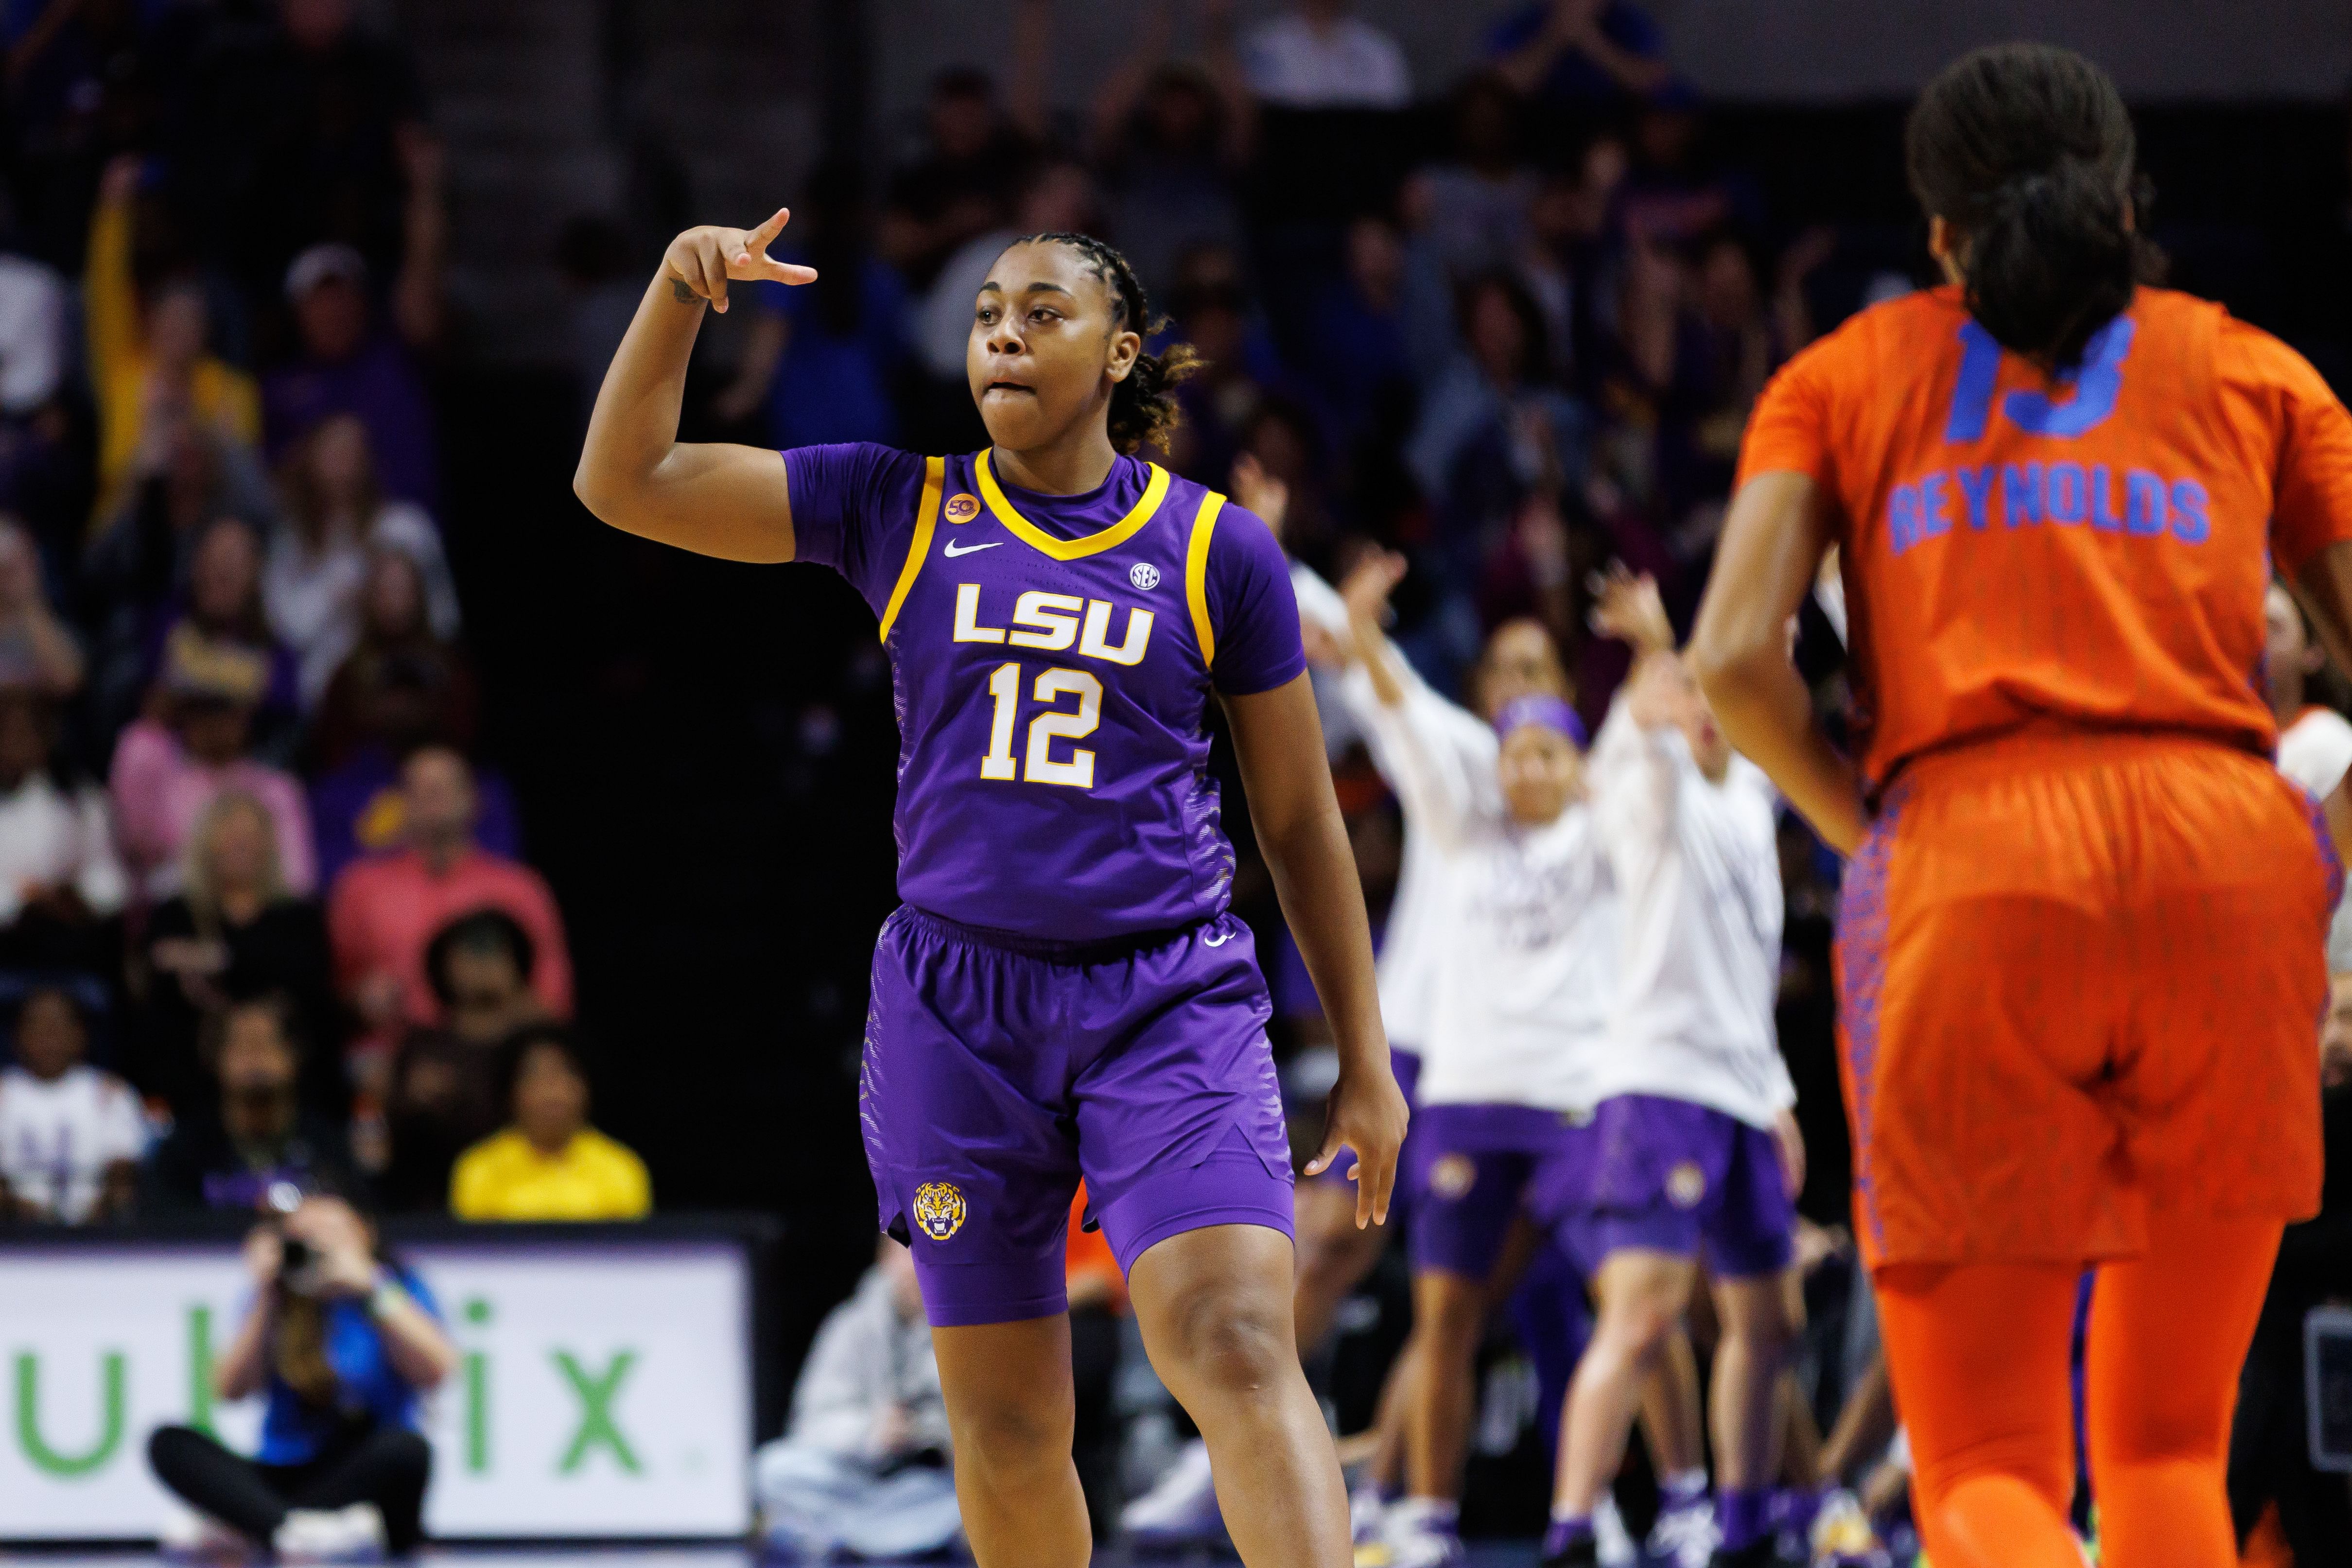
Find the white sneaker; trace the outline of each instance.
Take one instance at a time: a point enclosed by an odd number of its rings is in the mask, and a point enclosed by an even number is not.
[[[1602,1568],[1634,1568],[1640,1560],[1640,1552],[1630,1534],[1611,1492],[1604,1489],[1596,1501],[1591,1517],[1597,1558]]]
[[[291,1509],[273,1537],[273,1549],[280,1562],[291,1563],[335,1563],[381,1561],[386,1554],[386,1536],[381,1513],[374,1504],[361,1501],[335,1510]]]
[[[1697,1500],[1664,1510],[1659,1515],[1648,1537],[1647,1551],[1666,1568],[1706,1568],[1721,1539],[1711,1499],[1702,1498]]]
[[[1206,1444],[1197,1439],[1185,1446],[1175,1462],[1149,1492],[1127,1504],[1120,1515],[1121,1531],[1143,1548],[1223,1541],[1226,1533],[1216,1500]]]
[[[1440,1509],[1434,1516],[1431,1510],[1440,1506],[1421,1500],[1406,1499],[1385,1510],[1383,1536],[1387,1568],[1456,1568],[1467,1561],[1451,1510]]]
[[[1349,1493],[1351,1542],[1360,1546],[1383,1540],[1387,1503],[1377,1486],[1367,1483],[1353,1488]]]
[[[159,1535],[159,1552],[166,1557],[180,1559],[236,1559],[254,1553],[255,1544],[246,1535],[211,1516],[174,1501]]]
[[[1892,1560],[1853,1492],[1842,1488],[1829,1493],[1815,1514],[1810,1537],[1811,1560],[1821,1568],[1883,1568]]]

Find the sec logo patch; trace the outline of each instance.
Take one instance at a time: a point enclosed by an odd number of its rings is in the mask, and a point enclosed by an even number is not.
[[[981,510],[981,502],[977,497],[968,492],[959,492],[947,500],[942,513],[950,524],[961,524],[971,521]]]
[[[1129,578],[1131,584],[1140,590],[1149,590],[1156,587],[1160,580],[1160,574],[1157,567],[1149,563],[1138,562],[1130,568]]]
[[[945,1242],[957,1233],[967,1215],[967,1205],[962,1194],[953,1184],[940,1182],[921,1184],[915,1193],[912,1212],[916,1226],[934,1242]]]
[[[1673,1168],[1667,1177],[1665,1186],[1667,1197],[1677,1207],[1686,1209],[1695,1208],[1706,1196],[1707,1183],[1704,1171],[1695,1162],[1683,1162]]]
[[[1433,1192],[1444,1200],[1458,1200],[1469,1194],[1475,1184],[1477,1172],[1475,1162],[1466,1155],[1453,1153],[1441,1157],[1431,1166],[1430,1184]]]

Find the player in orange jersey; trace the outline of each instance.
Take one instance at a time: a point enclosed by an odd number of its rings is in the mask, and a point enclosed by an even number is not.
[[[1866,310],[1780,373],[1750,419],[1738,489],[1695,637],[1695,662],[1726,732],[1851,861],[1839,939],[1844,1067],[1857,1153],[1856,1227],[1877,1289],[1895,1390],[1914,1444],[1920,1521],[1937,1568],[2080,1568],[2065,1517],[2072,1487],[2067,1351],[2079,1269],[2098,1268],[2088,1342],[2088,1453],[2106,1562],[2117,1568],[2235,1563],[2221,1478],[2234,1384],[2284,1222],[2314,1212],[2321,1173],[2315,1026],[2327,989],[2321,943],[2339,873],[2310,800],[2273,771],[2274,721],[2262,693],[2265,588],[2274,559],[2339,657],[2352,649],[2352,419],[2302,358],[2211,304],[2147,286],[2156,255],[2134,231],[2134,132],[2114,85],[2086,59],[2053,47],[2007,45],[1962,58],[1924,90],[1906,129],[1907,163],[1948,286]],[[1830,544],[1839,546],[1858,709],[1857,758],[1833,749],[1787,658],[1785,628]]]

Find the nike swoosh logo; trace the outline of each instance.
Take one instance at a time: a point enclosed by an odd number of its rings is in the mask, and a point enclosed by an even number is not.
[[[1004,542],[999,541],[961,547],[955,542],[951,541],[944,546],[944,552],[948,557],[952,558],[995,547]]]
[[[1230,940],[1233,934],[1230,931],[1213,937],[1202,937],[1203,945],[1213,947],[1221,946]]]

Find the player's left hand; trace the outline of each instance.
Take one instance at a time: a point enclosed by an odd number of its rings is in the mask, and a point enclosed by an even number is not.
[[[1773,1131],[1776,1146],[1782,1168],[1786,1191],[1793,1200],[1804,1187],[1807,1167],[1804,1140],[1792,1112],[1783,1109],[1776,1118]]]
[[[1320,1151],[1305,1167],[1307,1175],[1318,1175],[1327,1169],[1343,1148],[1352,1151],[1355,1158],[1345,1174],[1357,1184],[1357,1224],[1360,1228],[1386,1222],[1394,1184],[1399,1153],[1409,1118],[1405,1099],[1384,1061],[1372,1069],[1352,1073],[1343,1068],[1327,1100],[1326,1127]]]

